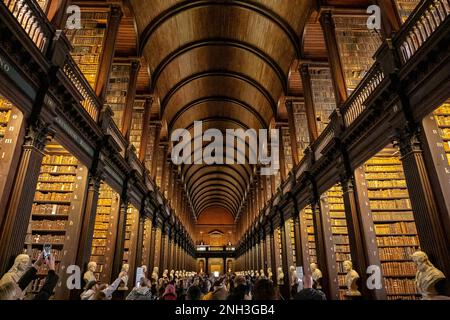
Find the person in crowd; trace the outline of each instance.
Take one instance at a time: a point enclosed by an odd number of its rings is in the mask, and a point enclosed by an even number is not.
[[[161,300],[177,300],[176,290],[174,285],[172,284],[168,284],[165,289],[164,293],[161,298]]]
[[[293,295],[294,300],[326,300],[326,298],[325,294],[321,291],[313,288],[313,280],[311,275],[304,275],[303,278],[303,289]]]
[[[153,278],[150,279],[151,285],[151,289],[152,299],[155,300],[158,298],[158,294],[157,281]]]
[[[201,300],[202,296],[202,291],[201,291],[199,286],[191,285],[187,291],[186,298],[186,300],[195,301]]]
[[[142,277],[139,283],[139,286],[134,287],[132,291],[130,292],[126,298],[126,300],[153,300],[151,287],[152,285],[150,280],[145,278],[146,277]]]
[[[211,281],[208,279],[206,279],[204,287],[204,293],[202,301],[203,300],[212,300],[214,289],[214,288]]]
[[[241,275],[238,275],[235,279],[235,285],[236,287],[240,285],[244,285],[247,284],[247,281],[245,277]]]
[[[227,300],[238,301],[248,300],[252,300],[252,298],[251,289],[249,285],[245,284],[239,284],[238,286],[233,289],[227,298]]]
[[[253,300],[278,300],[278,294],[276,289],[272,281],[265,279],[261,279],[257,280],[253,288]]]
[[[212,294],[211,300],[226,300],[227,296],[228,296],[228,292],[226,288],[224,278],[221,278],[215,282],[214,285],[214,290]]]
[[[18,282],[10,281],[0,286],[0,300],[21,300],[25,297],[23,292],[33,280],[37,279],[37,273],[40,267],[45,264],[49,270],[43,286],[33,298],[33,300],[48,300],[53,294],[53,292],[59,278],[55,271],[55,260],[53,255],[51,255],[45,260],[42,251],[34,264],[24,272]]]
[[[123,279],[126,275],[126,273],[122,271],[119,275],[117,279],[110,285],[102,284],[97,281],[90,281],[86,286],[85,290],[80,296],[82,300],[111,300],[113,294],[117,289],[120,283],[124,281]]]

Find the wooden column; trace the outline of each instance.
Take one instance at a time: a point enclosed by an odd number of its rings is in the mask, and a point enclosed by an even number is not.
[[[151,176],[155,182],[156,180],[157,169],[158,159],[158,151],[160,140],[161,123],[162,122],[158,121],[155,124],[155,134],[153,148],[152,152],[153,152],[152,162],[151,169]]]
[[[256,207],[256,211],[255,215],[257,219],[259,216],[260,211],[262,207],[262,201],[260,189],[260,176],[258,172],[255,177],[255,189]]]
[[[303,267],[304,275],[311,275],[311,270],[310,266],[311,262],[309,252],[308,230],[306,229],[308,228],[304,210],[302,210],[299,215],[299,224],[300,240],[300,244],[301,248],[300,249],[302,253],[300,259],[297,254],[297,263],[300,263]],[[297,241],[296,243],[296,251],[298,250]],[[294,223],[296,223],[295,221],[294,219]],[[297,238],[297,230],[296,233]],[[296,226],[293,227],[297,228]]]
[[[317,119],[314,102],[313,95],[312,85],[311,80],[309,66],[306,64],[302,64],[299,70],[301,75],[303,87],[305,103],[305,107],[308,129],[310,142],[311,144],[316,140],[318,136]]]
[[[145,216],[141,215],[140,214],[139,220],[139,224],[137,238],[137,245],[136,249],[135,264],[134,262],[135,269],[142,266],[142,261],[143,255],[142,257],[143,245],[144,236],[145,220],[146,220]],[[133,274],[135,273],[133,270]],[[136,279],[134,280],[138,280],[140,279]]]
[[[271,197],[273,197],[273,196],[276,192],[275,190],[276,186],[275,175],[271,175],[270,177],[271,189]],[[281,163],[280,165],[280,173],[281,171]],[[281,151],[280,153],[280,160],[281,158]]]
[[[52,25],[56,27],[56,29],[61,30],[65,29],[67,20],[67,12],[66,12],[69,5],[70,0],[54,0],[49,2],[47,16]]]
[[[351,255],[353,267],[358,273],[360,276],[360,289],[359,289],[364,297],[375,298],[375,290],[369,290],[365,284],[366,284],[368,276],[366,272],[368,266],[370,265],[367,260],[368,252],[367,253],[366,239],[376,243],[375,233],[371,239],[367,239],[364,235],[361,220],[362,215],[359,211],[359,208],[355,191],[353,178],[341,178],[341,183],[342,187],[345,212],[349,241]],[[378,265],[381,265],[379,260],[374,262],[378,262]],[[367,199],[367,203],[369,203],[368,198]],[[373,231],[374,229],[373,224],[372,223]]]
[[[155,258],[156,234],[157,228],[156,213],[153,213],[153,217],[151,227],[150,241],[149,252],[149,273],[153,272],[153,268],[156,267],[154,256]]]
[[[173,178],[173,164],[171,160],[169,158],[168,160],[167,177],[168,181],[167,190],[167,199],[169,203],[170,206],[172,202],[172,192],[173,186],[172,182]]]
[[[279,154],[280,168],[280,172],[281,182],[285,181],[286,177],[286,170],[287,172],[285,161],[285,157],[284,148],[285,148],[283,140],[283,133],[282,126],[281,124],[277,124],[276,128],[278,129],[280,134],[279,145]],[[276,191],[272,192],[275,193],[275,192]]]
[[[302,244],[303,240],[301,234],[301,228],[299,212],[296,209],[293,216],[292,215],[292,220],[294,231],[294,237],[296,260],[296,266],[300,266],[304,268],[303,269],[304,274],[309,274],[309,270],[310,268],[309,264],[305,258],[304,257],[309,253],[305,251],[304,252],[304,247]]]
[[[134,103],[135,99],[137,79],[140,67],[140,61],[133,61],[131,64],[131,68],[130,81],[128,85],[127,95],[126,100],[124,113],[123,118],[121,131],[126,140],[129,141],[130,137],[134,107]]]
[[[153,98],[147,98],[145,103],[145,107],[143,117],[143,126],[141,142],[140,146],[139,159],[142,162],[144,162],[146,157],[150,132],[151,109],[152,108]]]
[[[113,262],[112,273],[112,279],[115,279],[119,274],[121,270],[123,262],[124,248],[126,232],[126,222],[128,205],[128,201],[123,197],[122,197],[120,205],[119,218],[117,228],[117,232],[114,256]],[[135,271],[130,270],[131,273]]]
[[[261,181],[260,179],[262,192],[263,200],[263,206],[264,208],[268,201],[267,196],[267,176],[261,176]]]
[[[277,282],[277,271],[276,256],[277,252],[275,246],[275,239],[274,234],[275,232],[272,220],[270,223],[270,236],[269,234],[270,240],[270,258],[272,271],[273,275],[272,280],[276,285]]]
[[[163,224],[161,240],[160,257],[160,263],[159,268],[162,273],[166,268],[167,270],[167,243],[168,239],[166,223]]]
[[[95,88],[95,94],[99,97],[100,101],[104,101],[106,94],[109,78],[111,68],[115,51],[116,40],[121,19],[123,15],[120,5],[112,5],[105,36],[104,41],[104,45],[102,51],[101,59],[99,63],[98,73]]]
[[[81,224],[77,252],[76,263],[83,271],[87,271],[87,265],[91,256],[95,222],[101,181],[101,176],[98,174],[89,174],[88,187],[85,205],[83,212],[82,211]]]
[[[295,123],[295,119],[293,109],[293,102],[290,100],[286,100],[285,104],[286,106],[288,117],[288,121],[290,137],[291,147],[291,151],[293,162],[293,166],[295,167],[299,162],[299,154],[297,142],[297,135]]]
[[[261,269],[263,269],[266,274],[266,272],[268,263],[267,260],[268,260],[267,255],[267,249],[266,236],[264,230],[261,231],[260,240],[261,258],[262,262],[261,265]]]
[[[399,144],[402,162],[411,202],[420,242],[421,249],[428,254],[431,262],[446,275],[450,279],[450,243],[447,241],[449,226],[444,224],[449,220],[444,220],[439,211],[435,200],[427,170],[424,161],[423,154],[417,134],[410,134],[406,131],[399,131],[397,137]]]
[[[0,274],[4,273],[11,267],[16,256],[23,251],[24,242],[30,218],[32,205],[41,165],[44,155],[43,151],[48,140],[48,125],[38,120],[35,125],[30,126],[27,130],[25,140],[17,169],[6,212],[0,236]]]
[[[280,225],[280,232],[282,252],[281,262],[281,266],[283,270],[284,276],[284,282],[280,287],[280,293],[282,294],[283,298],[287,300],[290,296],[289,279],[289,273],[288,258],[287,258],[289,254],[292,255],[292,252],[289,252],[286,240],[286,236],[285,223],[284,219],[282,218],[282,214],[280,211],[280,218],[281,216]]]
[[[169,228],[168,236],[167,240],[167,244],[166,263],[166,268],[170,271],[172,268],[172,252],[173,234],[173,228]]]
[[[393,34],[399,31],[401,27],[402,23],[396,7],[395,0],[377,0],[376,3],[380,7],[381,11],[382,27],[382,33],[384,38],[391,38]]]
[[[163,151],[163,161],[162,166],[161,185],[160,190],[163,195],[164,196],[166,195],[164,195],[166,188],[166,181],[168,174],[169,169],[167,157],[167,150],[168,148],[167,143],[164,143],[162,147]]]
[[[345,78],[341,61],[339,51],[338,45],[336,37],[335,28],[331,10],[325,10],[321,12],[320,20],[324,34],[328,56],[332,77],[334,89],[335,90],[336,106],[339,107],[346,101],[348,96],[346,86]]]
[[[314,203],[311,205],[313,217],[316,248],[316,250],[319,270],[320,269],[324,275],[322,280],[324,292],[326,293],[328,299],[335,300],[339,298],[339,294],[338,273],[331,228],[331,222],[329,212],[328,203],[326,199],[320,199],[321,205]]]

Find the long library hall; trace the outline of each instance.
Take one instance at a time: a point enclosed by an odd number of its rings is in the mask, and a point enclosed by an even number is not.
[[[450,300],[450,0],[229,0],[1,0],[0,13],[0,300]]]

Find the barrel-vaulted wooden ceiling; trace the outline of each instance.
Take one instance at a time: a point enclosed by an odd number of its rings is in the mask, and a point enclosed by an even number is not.
[[[229,128],[256,129],[268,127],[276,115],[278,100],[288,92],[288,78],[293,62],[301,57],[301,39],[305,25],[309,18],[314,1],[296,0],[283,1],[277,0],[154,0],[150,1],[130,0],[139,37],[138,53],[145,57],[151,77],[151,88],[160,99],[162,120],[167,123],[169,133],[178,128],[185,128],[192,131],[194,121],[203,120],[203,129],[214,128],[222,130]],[[180,169],[196,215],[211,207],[223,207],[236,216],[254,170],[250,165],[185,165]]]

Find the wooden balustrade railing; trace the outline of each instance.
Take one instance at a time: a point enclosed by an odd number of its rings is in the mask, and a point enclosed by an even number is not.
[[[428,0],[423,2],[420,6],[410,17],[406,22],[402,30],[394,40],[396,46],[399,50],[399,51],[403,65],[411,59],[411,58],[419,49],[450,15],[450,0]]]
[[[52,33],[52,29],[40,7],[36,4],[34,0],[2,0],[2,2],[18,22],[29,37],[41,52],[45,53],[53,36]]]
[[[364,111],[366,107],[365,103],[370,96],[380,84],[384,80],[385,76],[380,67],[378,63],[375,63],[368,72],[367,74],[350,96],[341,109],[342,114],[344,119],[344,123],[345,127],[350,126],[360,114]]]
[[[322,156],[322,152],[325,147],[329,144],[334,137],[335,136],[334,127],[333,123],[330,123],[325,129],[319,137],[314,143],[313,147],[315,159],[316,161],[320,159]]]
[[[98,118],[101,108],[101,104],[98,99],[98,98],[71,56],[67,54],[67,58],[65,63],[63,69],[64,74],[68,77],[83,98],[80,102],[83,107],[93,119],[97,122]]]

